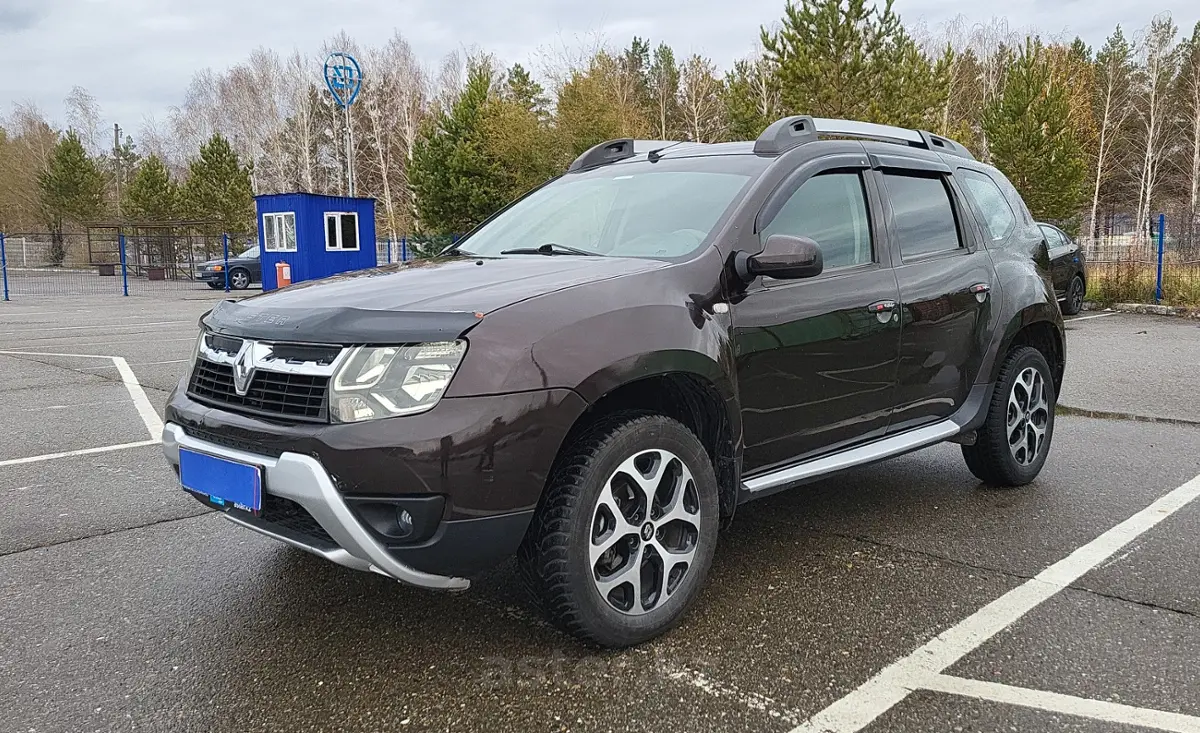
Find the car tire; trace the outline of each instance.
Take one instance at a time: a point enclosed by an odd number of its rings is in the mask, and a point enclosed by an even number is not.
[[[1081,275],[1075,275],[1068,286],[1065,299],[1061,309],[1062,314],[1069,316],[1078,314],[1082,310],[1085,294],[1085,284]]]
[[[678,421],[656,414],[625,412],[604,418],[578,436],[560,453],[545,493],[518,554],[518,565],[526,586],[554,624],[584,642],[608,648],[628,647],[655,638],[677,625],[698,597],[711,565],[716,546],[719,521],[718,487],[711,459],[696,435]]]
[[[978,430],[975,444],[962,446],[963,455],[970,472],[987,485],[997,487],[1018,487],[1032,482],[1042,470],[1050,449],[1053,435],[1056,399],[1054,383],[1050,368],[1043,354],[1033,347],[1021,346],[1010,351],[1001,368],[983,427]]]
[[[244,290],[248,288],[252,279],[249,271],[243,268],[233,268],[229,274],[229,282],[231,289],[238,290]]]

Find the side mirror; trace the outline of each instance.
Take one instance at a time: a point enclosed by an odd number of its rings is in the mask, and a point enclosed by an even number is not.
[[[735,266],[737,273],[744,281],[749,282],[760,276],[766,276],[778,279],[800,279],[813,277],[823,272],[823,256],[819,245],[811,238],[779,234],[769,236],[762,252],[754,255],[738,253],[735,260]]]

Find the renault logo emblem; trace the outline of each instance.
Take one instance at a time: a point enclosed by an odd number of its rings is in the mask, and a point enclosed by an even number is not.
[[[246,396],[254,376],[255,371],[252,353],[254,344],[251,340],[245,340],[233,364],[233,377],[235,393],[239,396]]]

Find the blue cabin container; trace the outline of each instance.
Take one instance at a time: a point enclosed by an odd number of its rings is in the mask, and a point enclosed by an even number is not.
[[[263,290],[268,291],[278,288],[276,264],[285,261],[291,266],[291,283],[320,278],[343,272],[376,267],[375,199],[351,198],[302,193],[287,193],[255,196],[261,257]]]

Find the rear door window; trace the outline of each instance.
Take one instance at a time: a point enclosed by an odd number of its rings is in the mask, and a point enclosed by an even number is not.
[[[893,213],[895,232],[902,258],[906,260],[932,255],[955,252],[964,249],[960,237],[957,221],[946,182],[941,175],[916,175],[907,173],[885,172],[883,177]]]

